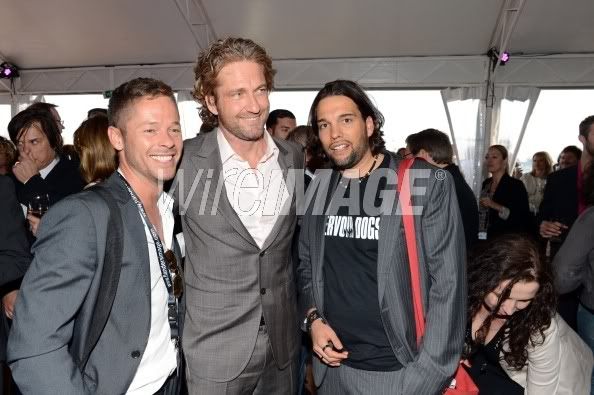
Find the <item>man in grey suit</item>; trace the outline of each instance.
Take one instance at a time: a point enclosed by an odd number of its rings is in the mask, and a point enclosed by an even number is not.
[[[316,175],[308,189],[309,204],[301,226],[299,279],[301,310],[305,328],[311,333],[314,354],[314,378],[320,394],[440,394],[457,367],[462,349],[466,313],[465,256],[464,235],[451,177],[423,161],[415,162],[411,171],[416,177],[411,187],[426,328],[420,347],[416,341],[409,265],[401,215],[397,204],[396,173],[400,160],[385,149],[382,134],[383,117],[362,89],[355,82],[338,80],[325,85],[315,98],[310,111],[310,119],[319,143],[333,163],[334,170]]]
[[[177,250],[173,236],[172,199],[162,194],[162,182],[174,177],[182,148],[179,114],[171,88],[162,82],[146,78],[138,78],[122,85],[114,91],[109,103],[109,138],[117,153],[120,169],[97,187],[111,194],[112,199],[106,200],[93,188],[64,199],[52,207],[43,217],[38,232],[38,238],[33,247],[34,259],[25,277],[16,303],[14,321],[8,344],[8,359],[16,382],[23,394],[177,394],[180,386],[178,373],[180,354],[177,343],[182,324],[181,319],[174,314],[180,290],[180,279],[172,250]],[[103,260],[113,245],[106,246],[110,232],[121,233],[121,257],[117,287],[110,295],[115,295],[104,327],[85,365],[85,343],[97,324],[92,318],[96,308],[103,305],[105,285],[102,281],[102,272],[110,267]],[[108,228],[109,217],[119,212],[122,225]],[[113,212],[109,208],[109,201],[115,202]]]
[[[289,142],[273,139],[263,128],[269,112],[268,95],[273,86],[274,71],[271,60],[262,47],[247,39],[229,38],[214,43],[198,56],[194,96],[201,105],[200,115],[207,131],[185,142],[184,155],[176,178],[178,182],[176,192],[181,214],[186,248],[186,289],[187,310],[183,345],[186,358],[188,389],[191,394],[292,394],[295,389],[295,361],[299,340],[299,327],[296,309],[296,293],[291,262],[291,246],[296,220],[295,195],[290,184],[297,178],[303,180],[303,156],[300,148]]]

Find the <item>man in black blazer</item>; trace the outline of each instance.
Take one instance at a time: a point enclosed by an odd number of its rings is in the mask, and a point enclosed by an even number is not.
[[[3,365],[6,360],[6,343],[8,335],[9,321],[13,317],[14,300],[17,295],[10,292],[13,288],[10,283],[20,280],[24,275],[31,261],[30,247],[27,237],[23,212],[17,200],[14,184],[9,176],[0,176],[0,222],[3,226],[0,226],[0,297],[2,297],[2,308],[0,312],[0,361]],[[3,374],[0,374],[0,389],[3,389]]]
[[[581,212],[585,211],[585,201],[580,192],[583,187],[583,171],[594,156],[594,114],[584,119],[579,126],[579,139],[583,146],[583,152],[578,165],[563,169],[552,173],[548,176],[543,198],[538,213],[538,220],[540,235],[546,239],[557,237],[565,238],[568,230]],[[561,244],[554,242],[555,252]]]
[[[54,204],[66,196],[81,191],[84,184],[78,168],[78,163],[60,155],[63,142],[60,132],[54,119],[46,112],[27,109],[19,113],[9,121],[8,130],[11,139],[19,151],[19,158],[13,167],[17,196],[21,204],[27,205],[33,197],[40,195],[48,195],[50,204]]]
[[[458,166],[453,163],[453,150],[448,136],[444,133],[435,129],[427,129],[409,136],[406,138],[407,147],[414,156],[425,160],[435,166],[446,170],[452,175],[463,225],[467,249],[471,248],[474,243],[477,239],[479,219],[477,200],[472,190],[464,178]]]
[[[579,139],[583,146],[583,150],[581,158],[577,165],[551,173],[547,178],[543,199],[540,206],[537,218],[541,237],[550,241],[550,255],[552,259],[560,248],[571,227],[577,218],[586,208],[585,200],[582,193],[583,187],[583,172],[594,156],[594,114],[584,119],[579,126]],[[575,329],[577,325],[576,319],[577,307],[577,294],[572,294],[561,295],[558,310],[567,323]]]

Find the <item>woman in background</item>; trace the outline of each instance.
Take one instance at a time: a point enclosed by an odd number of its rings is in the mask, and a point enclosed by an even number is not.
[[[546,182],[548,175],[552,172],[553,168],[552,160],[549,154],[543,151],[541,151],[534,154],[532,160],[532,172],[522,175],[521,180],[525,187],[528,194],[529,204],[530,210],[533,215],[536,215],[543,197]]]
[[[592,353],[588,347],[555,311],[556,300],[552,277],[549,268],[541,257],[536,243],[528,237],[517,234],[507,234],[484,244],[482,249],[471,259],[468,269],[468,324],[464,359],[468,360],[470,374],[477,385],[481,395],[496,394],[589,394],[593,362]]]
[[[479,215],[488,224],[480,223],[480,228],[488,234],[480,239],[492,238],[497,235],[510,232],[529,232],[533,229],[526,189],[521,181],[509,176],[508,153],[506,148],[500,145],[494,145],[489,148],[485,158],[485,166],[492,175],[483,182],[480,200]]]
[[[107,131],[108,129],[108,121],[106,116],[102,115],[96,115],[84,121],[74,133],[74,146],[80,159],[80,171],[86,183],[86,188],[104,180],[112,174],[116,170],[117,166],[116,152],[110,142]]]

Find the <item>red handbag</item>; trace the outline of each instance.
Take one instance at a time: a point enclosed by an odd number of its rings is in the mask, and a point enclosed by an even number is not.
[[[422,303],[420,280],[420,274],[415,232],[414,218],[411,204],[410,179],[408,176],[408,172],[414,161],[414,159],[403,159],[399,165],[398,178],[399,200],[401,209],[408,255],[411,278],[411,283],[417,345],[420,345],[425,329],[425,322]],[[479,390],[468,373],[462,366],[458,366],[453,379],[449,387],[444,390],[444,394],[451,395],[479,395]]]

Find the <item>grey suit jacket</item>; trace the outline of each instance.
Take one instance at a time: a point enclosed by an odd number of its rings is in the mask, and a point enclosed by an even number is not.
[[[187,308],[183,344],[188,369],[193,375],[213,381],[226,382],[236,378],[246,366],[253,351],[262,314],[265,319],[275,361],[279,368],[284,368],[290,363],[297,350],[299,330],[296,308],[296,294],[291,259],[291,244],[296,222],[294,193],[288,215],[280,215],[261,250],[255,242],[229,203],[222,176],[222,165],[215,130],[185,141],[184,153],[177,177],[176,195],[182,217],[183,229],[186,248],[186,267],[185,272]],[[294,175],[295,170],[303,180],[303,155],[298,146],[288,142],[275,140],[279,153],[279,163],[282,170]]]
[[[573,224],[566,238],[557,254],[556,254],[552,264],[555,274],[555,283],[557,287],[557,291],[561,294],[568,293],[580,288],[580,300],[587,308],[594,309],[594,241],[592,237],[592,230],[594,227],[594,207],[590,207],[583,212]]]
[[[99,287],[104,256],[109,212],[106,203],[93,191],[85,191],[68,197],[53,206],[42,219],[33,249],[35,257],[23,281],[17,302],[14,323],[9,337],[8,358],[14,378],[23,394],[121,394],[127,390],[138,367],[148,339],[150,327],[150,272],[148,248],[144,227],[137,208],[118,175],[114,174],[102,184],[111,191],[120,208],[124,227],[122,266],[116,295],[109,318],[83,372],[78,369],[77,363],[81,358]]]
[[[414,187],[425,188],[424,193],[412,196],[412,205],[422,207],[422,214],[414,216],[426,325],[426,332],[419,350],[416,344],[409,265],[402,218],[397,211],[397,204],[392,205],[390,212],[381,215],[378,246],[378,301],[384,328],[396,357],[404,366],[402,387],[394,389],[394,394],[439,394],[457,367],[462,349],[466,316],[466,281],[464,233],[451,175],[432,166],[421,160],[417,160],[412,167],[422,173],[414,182]],[[324,281],[323,276],[325,215],[312,215],[313,202],[303,218],[300,240],[300,265],[298,272],[300,291],[301,317],[305,316],[307,310],[315,306],[324,315]],[[325,177],[316,177],[309,186],[308,195],[321,186],[328,184],[327,202],[335,189],[339,179],[337,171]],[[314,375],[317,386],[323,381],[328,366],[314,358]],[[396,179],[390,182],[393,191],[385,198],[397,202]],[[385,153],[390,155],[390,169],[397,169],[399,162],[392,153]]]

